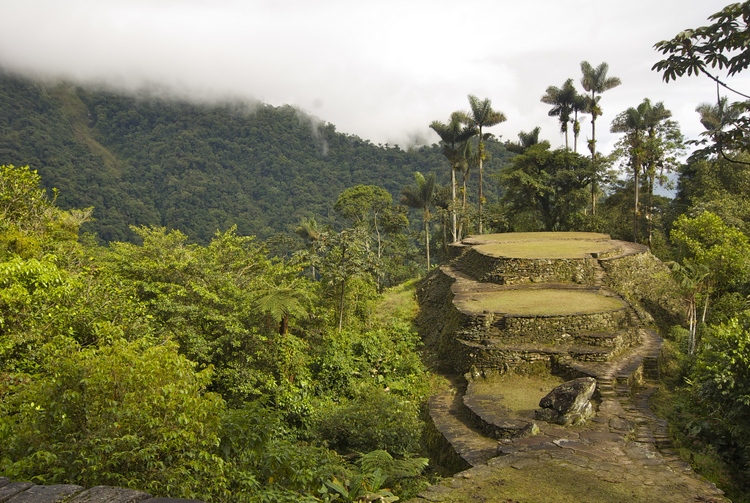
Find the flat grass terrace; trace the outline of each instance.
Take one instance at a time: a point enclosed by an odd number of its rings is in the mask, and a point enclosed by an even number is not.
[[[470,245],[477,251],[488,256],[497,257],[539,259],[563,259],[588,258],[616,252],[621,248],[619,242],[612,241],[607,234],[583,232],[541,232],[539,233],[517,233],[493,234],[469,237],[463,241],[463,245]]]
[[[463,312],[476,313],[488,312],[516,316],[559,316],[608,312],[625,308],[625,304],[620,298],[602,294],[601,292],[581,289],[555,288],[513,288],[491,292],[457,295],[454,301],[455,306]]]

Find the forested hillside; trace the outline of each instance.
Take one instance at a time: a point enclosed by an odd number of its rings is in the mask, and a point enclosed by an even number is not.
[[[156,92],[130,96],[103,89],[85,88],[63,83],[45,84],[0,71],[0,160],[38,170],[47,189],[59,188],[58,204],[64,209],[94,206],[94,221],[84,226],[84,231],[95,232],[102,241],[131,240],[135,237],[128,225],[156,225],[180,230],[196,241],[207,243],[217,230],[225,230],[236,223],[239,234],[266,238],[276,233],[291,232],[301,219],[315,217],[319,223],[331,223],[330,213],[338,195],[346,188],[361,184],[382,186],[397,199],[402,188],[412,182],[415,171],[438,173],[438,182],[447,182],[450,171],[438,145],[405,150],[397,146],[375,145],[356,136],[339,133],[335,127],[291,106],[276,107],[259,103],[231,102],[197,104],[165,98]],[[498,141],[488,143],[494,158],[485,164],[486,176],[498,171],[508,154]],[[487,184],[484,197],[491,201],[497,199],[495,184]]]

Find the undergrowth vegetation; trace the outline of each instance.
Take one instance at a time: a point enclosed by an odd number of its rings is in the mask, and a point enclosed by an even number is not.
[[[86,238],[78,240],[77,226],[86,219],[86,212],[63,212],[40,190],[38,174],[27,169],[3,165],[0,176],[3,191],[0,200],[0,364],[0,471],[6,476],[35,482],[125,486],[171,497],[200,498],[210,502],[307,501],[359,501],[373,494],[392,499],[394,490],[407,496],[425,485],[420,412],[427,395],[428,377],[419,355],[421,343],[410,322],[414,307],[414,285],[396,290],[398,309],[387,308],[389,292],[381,293],[352,257],[350,269],[334,271],[325,260],[317,260],[316,280],[308,273],[315,249],[285,260],[270,257],[263,243],[230,230],[219,234],[206,246],[190,244],[182,233],[154,227],[133,228],[142,244],[115,243],[105,248]]]

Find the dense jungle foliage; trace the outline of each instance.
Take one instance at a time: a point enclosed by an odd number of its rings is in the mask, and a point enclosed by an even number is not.
[[[90,240],[78,241],[78,228],[89,212],[60,210],[48,199],[37,174],[25,167],[1,166],[0,171],[0,437],[0,468],[5,476],[45,483],[72,481],[85,485],[110,484],[144,489],[153,493],[220,501],[328,501],[337,495],[390,494],[386,487],[408,494],[425,482],[419,476],[428,461],[420,456],[423,424],[419,413],[427,392],[427,375],[419,356],[420,340],[409,324],[413,309],[399,316],[388,313],[378,316],[376,279],[362,270],[338,271],[343,243],[330,243],[325,251],[304,252],[287,261],[270,258],[263,242],[237,234],[234,228],[216,234],[208,245],[190,244],[183,233],[155,227],[133,228],[143,241],[141,245],[119,242],[105,248]],[[318,281],[309,274],[312,258],[316,260]],[[405,304],[413,303],[406,285]],[[350,234],[349,244],[363,238]]]
[[[345,135],[294,108],[242,103],[192,104],[145,93],[135,97],[67,84],[41,83],[0,72],[0,472],[6,476],[43,483],[109,484],[145,489],[155,494],[217,501],[390,501],[413,494],[426,484],[423,412],[431,378],[420,357],[421,341],[412,326],[414,280],[446,256],[447,243],[477,231],[594,230],[650,245],[653,253],[670,263],[686,313],[680,325],[659,327],[668,340],[662,360],[663,387],[656,405],[669,418],[677,447],[738,502],[750,494],[750,152],[750,102],[723,97],[695,108],[706,132],[699,138],[685,140],[664,104],[645,100],[619,113],[609,128],[623,136],[610,156],[597,151],[594,130],[604,91],[620,84],[605,64],[581,63],[583,94],[570,79],[561,87],[549,86],[542,99],[560,120],[567,146],[555,149],[538,139],[539,130],[519,133],[519,142],[500,142],[481,131],[507,119],[487,101],[469,96],[471,110],[431,124],[441,144],[405,150]],[[722,92],[737,96],[717,72],[731,76],[748,68],[750,2],[730,5],[709,18],[710,24],[655,45],[666,58],[653,66],[669,81],[689,74],[708,76]],[[578,154],[579,113],[591,115],[590,155]],[[670,171],[678,176],[675,199],[657,196],[654,191]],[[476,184],[479,172],[485,176],[481,197]],[[695,146],[687,160],[685,145]]]

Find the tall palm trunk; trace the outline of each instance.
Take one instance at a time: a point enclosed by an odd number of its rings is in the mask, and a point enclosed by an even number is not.
[[[479,189],[478,194],[479,198],[478,213],[478,234],[483,234],[483,205],[484,201],[483,194],[483,165],[484,149],[484,145],[481,138],[482,136],[482,129],[480,126],[479,131],[479,135],[480,137],[478,151],[479,149]]]
[[[344,308],[345,302],[345,293],[346,281],[342,279],[341,285],[341,289],[339,301],[339,313],[338,328],[338,332],[341,332],[343,327]]]
[[[592,163],[594,171],[592,176],[591,187],[591,207],[592,215],[596,215],[596,191],[597,187],[596,172],[596,144],[595,129],[596,115],[592,113],[591,125],[592,123],[592,138],[589,143],[589,147],[591,154]],[[594,98],[594,94],[592,91],[592,101]]]
[[[633,218],[634,226],[634,242],[639,242],[638,238],[639,234],[638,216],[639,212],[639,176],[640,166],[634,161],[633,171],[634,187],[634,220]]]
[[[457,184],[456,174],[456,170],[452,168],[451,171],[451,198],[452,204],[451,209],[452,231],[452,236],[453,242],[458,241],[457,218],[456,208],[457,200],[456,188]]]
[[[429,210],[425,210],[423,218],[424,222],[425,238],[426,256],[427,266],[427,270],[429,270],[431,266],[430,255],[430,246],[429,223],[429,219],[430,217]]]

